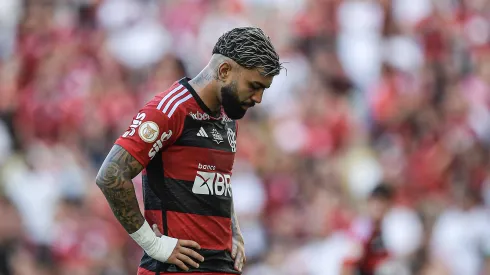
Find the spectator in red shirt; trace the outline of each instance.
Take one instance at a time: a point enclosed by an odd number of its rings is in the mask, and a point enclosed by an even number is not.
[[[393,205],[394,197],[394,191],[391,186],[384,184],[380,184],[372,191],[368,200],[368,220],[363,225],[359,226],[354,225],[353,232],[354,238],[358,244],[356,251],[344,261],[342,275],[352,275],[356,274],[363,275],[374,275],[376,271],[384,262],[390,258],[389,252],[385,245],[383,238],[382,226],[382,222],[385,216]]]

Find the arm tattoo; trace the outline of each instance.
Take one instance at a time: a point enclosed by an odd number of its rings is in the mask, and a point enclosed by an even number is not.
[[[238,220],[235,213],[234,208],[234,204],[232,200],[231,211],[231,217],[232,235],[235,236],[240,236],[241,238],[241,232],[239,227]]]
[[[139,162],[120,146],[115,145],[109,153],[97,175],[96,182],[99,187],[105,196],[115,216],[129,234],[133,233],[139,229],[144,223],[144,218],[140,211],[133,184],[132,179],[139,174],[143,167]]]

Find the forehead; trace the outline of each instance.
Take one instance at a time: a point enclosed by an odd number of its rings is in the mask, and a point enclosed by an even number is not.
[[[274,76],[265,76],[260,73],[260,69],[249,69],[243,68],[241,74],[241,78],[246,81],[249,82],[258,82],[262,84],[268,88],[271,84],[273,80]]]

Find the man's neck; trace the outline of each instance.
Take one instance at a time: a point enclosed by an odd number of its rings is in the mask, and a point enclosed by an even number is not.
[[[196,92],[207,107],[213,112],[218,111],[220,107],[220,103],[216,95],[216,89],[218,89],[216,81],[213,72],[208,68],[203,69],[197,76],[189,81],[189,83]]]

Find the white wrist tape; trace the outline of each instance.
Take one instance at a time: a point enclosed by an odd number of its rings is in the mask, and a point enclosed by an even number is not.
[[[173,238],[166,236],[157,237],[149,225],[147,221],[145,221],[141,228],[135,232],[131,234],[129,234],[133,240],[141,246],[149,256],[161,262],[166,262],[171,255],[178,242],[178,239]]]

